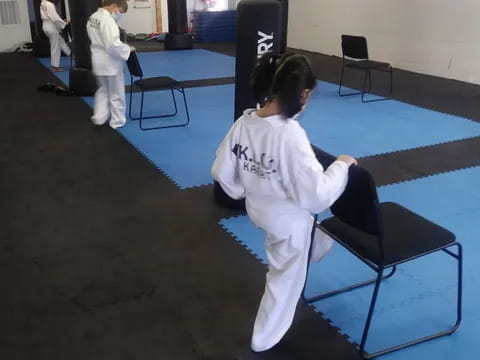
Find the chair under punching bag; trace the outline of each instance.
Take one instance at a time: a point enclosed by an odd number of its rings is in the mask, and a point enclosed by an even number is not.
[[[192,49],[194,45],[193,36],[188,33],[187,7],[186,0],[168,0],[168,10],[169,32],[166,34],[164,44],[165,49],[170,50]]]
[[[237,7],[237,25],[236,58],[235,99],[234,121],[240,117],[246,109],[256,107],[257,103],[254,97],[249,83],[251,75],[257,63],[257,59],[267,52],[279,54],[285,51],[286,47],[287,26],[288,20],[288,0],[242,0]],[[244,200],[233,200],[226,194],[218,183],[214,181],[214,198],[217,203],[228,208],[239,209],[245,209]]]
[[[90,41],[88,37],[86,26],[89,18],[101,5],[102,0],[69,0],[69,6],[71,19],[73,43],[73,53],[75,57],[75,67],[70,70],[69,77],[69,86],[71,91],[80,96],[92,96],[95,92],[97,88],[96,79],[92,72],[90,45]]]

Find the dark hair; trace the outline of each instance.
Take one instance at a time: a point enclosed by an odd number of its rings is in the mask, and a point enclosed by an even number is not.
[[[124,10],[122,11],[125,12],[128,10],[128,4],[126,0],[103,0],[102,6],[104,7],[112,5],[116,5],[120,8]]]
[[[266,53],[259,59],[256,67],[252,75],[250,82],[256,101],[262,105],[262,106],[276,97],[280,104],[282,113],[285,117],[290,118],[301,111],[304,102],[301,98],[305,89],[312,90],[316,87],[316,78],[312,70],[310,62],[305,56],[294,53],[286,53],[280,56],[270,53]]]

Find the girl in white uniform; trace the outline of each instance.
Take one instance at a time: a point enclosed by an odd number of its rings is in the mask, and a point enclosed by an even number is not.
[[[40,10],[41,18],[43,23],[42,28],[44,32],[50,40],[51,63],[52,71],[56,72],[65,70],[60,67],[61,50],[68,56],[70,56],[71,52],[70,48],[68,47],[60,33],[68,23],[59,17],[54,4],[55,0],[41,0]]]
[[[255,321],[251,345],[255,352],[268,350],[279,342],[292,323],[296,307],[305,281],[311,232],[313,221],[312,212],[319,213],[329,208],[343,192],[347,183],[349,166],[356,163],[355,159],[347,155],[342,155],[325,170],[317,160],[305,132],[296,119],[297,115],[303,111],[311,92],[316,87],[316,80],[307,57],[295,54],[284,54],[280,58],[268,53],[261,58],[252,78],[252,86],[256,99],[261,106],[260,110],[248,109],[234,124],[218,149],[211,173],[229,196],[235,199],[246,198],[246,206],[249,217],[254,224],[265,231],[265,244],[269,265],[264,292]],[[318,231],[313,245],[312,260],[319,261],[332,248],[333,240],[322,232]]]
[[[87,25],[87,32],[91,42],[92,69],[97,79],[98,88],[95,94],[94,105],[94,113],[91,119],[95,125],[104,125],[109,119],[109,125],[115,129],[124,126],[126,122],[125,81],[124,83],[123,64],[129,57],[130,53],[134,48],[120,41],[120,32],[117,22],[121,14],[127,11],[128,7],[126,0],[103,0],[103,7],[99,8],[89,19]]]

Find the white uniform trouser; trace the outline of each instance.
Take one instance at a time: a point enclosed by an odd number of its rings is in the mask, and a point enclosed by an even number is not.
[[[98,88],[95,94],[94,113],[92,117],[92,122],[97,125],[104,125],[108,119],[111,127],[115,129],[124,126],[126,122],[126,117],[125,113],[126,109],[124,76],[123,71],[120,71],[118,75],[112,76],[97,76],[97,80]]]
[[[267,232],[265,240],[266,251],[269,262],[269,269],[267,274],[265,291],[261,301],[255,322],[251,346],[254,351],[258,352],[268,350],[279,342],[291,325],[293,320],[297,304],[305,283],[313,217],[307,221],[300,220],[295,232],[287,238],[279,238]],[[330,250],[334,242],[328,235],[317,229],[312,250],[312,261],[320,261]]]
[[[55,25],[44,24],[43,30],[48,37],[50,43],[51,65],[53,67],[60,67],[60,63],[61,51],[63,51],[69,57],[71,53],[70,49],[59,32]]]

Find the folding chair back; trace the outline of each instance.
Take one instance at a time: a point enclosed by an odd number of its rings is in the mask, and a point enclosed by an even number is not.
[[[336,159],[337,158],[329,153],[328,153],[313,145],[312,144],[312,149],[318,161],[323,167],[325,169],[327,169]]]
[[[380,242],[383,234],[381,218],[378,203],[378,197],[374,181],[368,171],[358,166],[352,166],[349,171],[349,179],[346,189],[342,195],[331,207],[331,212],[339,219],[343,222],[359,230],[379,237]],[[383,245],[379,244],[380,248]]]
[[[129,71],[132,76],[134,76],[142,78],[144,74],[140,65],[136,51],[132,51],[127,61],[127,64]]]
[[[364,60],[369,58],[368,53],[367,42],[366,38],[362,36],[343,35],[341,36],[342,40],[342,52],[344,57],[348,57],[354,59]]]

